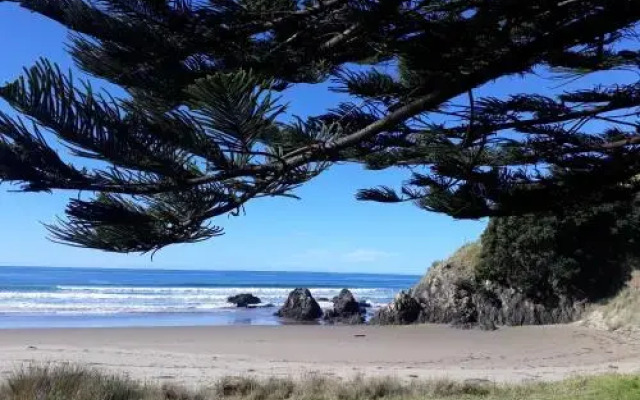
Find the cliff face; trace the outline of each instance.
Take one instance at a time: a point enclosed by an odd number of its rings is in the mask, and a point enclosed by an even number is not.
[[[479,243],[473,243],[464,246],[447,260],[433,265],[422,280],[407,293],[400,294],[393,303],[379,311],[371,322],[379,324],[434,323],[445,323],[463,327],[472,327],[477,326],[484,329],[494,329],[498,325],[526,325],[567,323],[579,319],[584,309],[584,303],[560,297],[545,305],[527,298],[516,289],[503,287],[488,281],[481,282],[476,278],[475,267],[479,259],[481,248]]]

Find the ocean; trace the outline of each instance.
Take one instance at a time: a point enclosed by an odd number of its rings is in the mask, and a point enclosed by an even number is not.
[[[332,298],[343,288],[349,288],[357,299],[372,304],[370,312],[390,302],[399,291],[414,286],[419,276],[304,272],[203,271],[187,270],[16,267],[0,267],[0,328],[97,327],[164,326],[247,325],[276,325],[284,323],[273,314],[294,287],[308,287],[316,299]],[[259,307],[252,309],[239,309],[226,302],[228,296],[240,293],[251,293],[261,298],[263,304],[272,304],[274,307]],[[323,308],[331,308],[331,303],[319,302]]]

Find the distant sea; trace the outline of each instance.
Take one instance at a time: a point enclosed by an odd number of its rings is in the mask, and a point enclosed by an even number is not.
[[[399,291],[414,286],[419,276],[301,272],[204,271],[188,270],[118,269],[30,267],[0,267],[0,328],[92,327],[163,326],[239,325],[277,325],[283,322],[272,315],[284,301],[291,290],[297,287],[308,287],[316,298],[332,298],[343,288],[349,288],[358,299],[371,303],[373,310],[387,304]],[[272,303],[274,308],[238,309],[226,302],[228,296],[240,293],[251,293],[261,298],[264,304]],[[330,307],[331,303],[321,302],[321,307]]]

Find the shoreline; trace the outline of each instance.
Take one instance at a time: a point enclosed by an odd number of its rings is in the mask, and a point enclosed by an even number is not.
[[[640,336],[594,330],[574,325],[507,327],[491,332],[476,330],[462,330],[439,325],[385,326],[321,326],[285,325],[281,326],[152,327],[120,328],[68,328],[10,329],[0,330],[0,373],[5,375],[19,368],[32,364],[69,363],[85,365],[109,372],[120,373],[152,383],[171,383],[189,386],[206,385],[224,376],[297,377],[316,375],[345,379],[361,376],[394,376],[404,380],[429,379],[477,380],[510,383],[534,381],[555,381],[574,376],[607,373],[640,373]]]

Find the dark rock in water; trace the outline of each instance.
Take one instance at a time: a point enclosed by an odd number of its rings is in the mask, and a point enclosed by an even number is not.
[[[276,306],[272,303],[267,303],[265,304],[256,304],[248,305],[247,308],[272,308]]]
[[[334,301],[334,311],[339,315],[349,316],[355,314],[360,314],[360,308],[359,304],[356,300],[351,291],[347,289],[343,289],[339,294]]]
[[[332,323],[355,324],[360,324],[364,322],[364,317],[359,303],[348,289],[343,289],[338,296],[334,297],[334,309],[325,313],[325,320]]]
[[[248,307],[249,305],[253,305],[261,303],[261,299],[249,293],[237,294],[239,295],[230,296],[227,300],[227,302],[234,304],[238,307]]]
[[[290,293],[285,303],[276,315],[280,317],[300,321],[311,321],[322,317],[323,311],[313,297],[308,289],[301,288],[297,288]]]
[[[371,308],[372,306],[369,302],[365,301],[359,301],[358,303],[360,308],[363,309],[367,308]]]
[[[392,303],[386,307],[378,311],[371,321],[372,324],[390,325],[395,324],[410,324],[416,322],[421,312],[421,304],[407,292],[401,292],[396,297]]]

